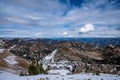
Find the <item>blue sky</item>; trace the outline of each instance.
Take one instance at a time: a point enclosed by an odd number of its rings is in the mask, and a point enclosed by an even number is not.
[[[46,38],[61,37],[120,37],[120,0],[0,0],[0,37],[36,37],[34,38],[42,37]]]

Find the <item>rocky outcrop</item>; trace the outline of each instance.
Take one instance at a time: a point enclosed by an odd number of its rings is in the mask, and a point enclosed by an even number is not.
[[[120,47],[118,47],[111,45],[109,45],[105,47],[103,51],[104,60],[108,63],[113,64],[119,64],[120,65],[119,61],[120,63]]]

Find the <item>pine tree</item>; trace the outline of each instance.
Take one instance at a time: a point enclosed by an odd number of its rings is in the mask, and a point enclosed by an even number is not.
[[[43,69],[45,68],[42,67],[42,62],[40,65],[36,62],[33,60],[31,64],[29,66],[28,71],[29,75],[33,75],[42,74],[47,74],[47,71]]]
[[[29,75],[35,75],[39,74],[39,71],[36,65],[35,66],[36,62],[35,61],[31,61],[33,62],[29,65],[28,71]]]

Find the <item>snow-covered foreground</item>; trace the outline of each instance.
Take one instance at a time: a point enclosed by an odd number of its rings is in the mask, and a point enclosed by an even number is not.
[[[0,71],[0,80],[120,80],[120,76],[116,75],[105,74],[95,75],[82,73],[78,74],[70,75],[41,75],[27,76],[21,76],[10,73],[4,71]]]

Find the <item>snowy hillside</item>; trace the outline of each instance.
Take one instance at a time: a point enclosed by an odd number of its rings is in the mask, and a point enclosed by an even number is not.
[[[55,74],[64,75],[69,74],[72,72],[68,69],[66,69],[73,66],[67,64],[69,63],[64,61],[58,62],[54,62],[55,55],[57,51],[57,50],[56,48],[53,52],[44,58],[43,57],[43,62],[42,62],[44,70],[45,69],[47,69],[49,65],[49,69],[51,70],[48,70],[48,74],[57,75]]]
[[[0,49],[0,53],[3,53],[4,49]]]
[[[19,74],[21,71],[21,70],[26,71],[27,71],[27,70],[29,63],[28,61],[20,57],[15,55],[10,52],[9,53],[9,49],[0,49],[0,71],[4,71],[11,72]],[[1,80],[1,79],[0,78],[0,80]]]
[[[0,71],[0,80],[120,80],[120,76],[115,75],[105,74],[95,75],[82,73],[78,74],[70,75],[41,75],[27,76],[21,76],[6,72]]]
[[[57,49],[54,50],[54,51],[43,59],[43,61],[48,62],[52,62],[53,64],[54,60],[54,57],[57,51]]]

